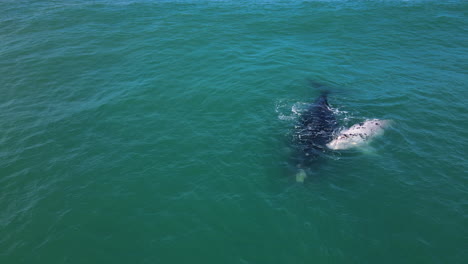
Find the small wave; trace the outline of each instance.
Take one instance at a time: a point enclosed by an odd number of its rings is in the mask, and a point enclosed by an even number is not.
[[[278,119],[284,121],[290,121],[294,120],[299,116],[300,116],[305,109],[311,104],[309,103],[293,101],[281,100],[275,103],[275,112],[278,113]]]
[[[290,102],[284,101],[285,100],[281,100],[275,103],[275,111],[278,115],[278,119],[284,121],[290,121],[295,119],[297,115],[295,113],[292,106],[291,108],[290,106]]]

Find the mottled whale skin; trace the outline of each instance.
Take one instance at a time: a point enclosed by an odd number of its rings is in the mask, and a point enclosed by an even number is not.
[[[322,151],[327,143],[331,141],[333,137],[333,133],[337,127],[337,122],[334,114],[328,103],[328,97],[327,99],[328,92],[322,92],[320,96],[301,114],[296,130],[297,142],[302,146],[305,153],[310,155],[317,154],[316,151]]]
[[[304,168],[309,167],[312,162],[317,159],[322,152],[326,150],[326,144],[333,139],[334,132],[337,128],[337,122],[334,114],[328,103],[328,91],[322,91],[320,95],[301,115],[296,126],[294,137],[296,142],[296,145],[300,152],[300,156],[298,164],[299,171],[296,175],[296,180],[299,182],[303,182],[306,176]]]
[[[339,133],[333,140],[326,144],[327,147],[332,150],[343,150],[352,148],[362,146],[368,143],[377,136],[384,134],[384,129],[388,127],[390,122],[387,120],[371,119],[354,125],[347,129],[340,131]]]

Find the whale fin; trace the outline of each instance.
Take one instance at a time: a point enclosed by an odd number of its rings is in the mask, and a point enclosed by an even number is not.
[[[296,182],[301,183],[303,183],[307,177],[307,175],[305,171],[306,170],[300,169],[299,169],[295,176]]]

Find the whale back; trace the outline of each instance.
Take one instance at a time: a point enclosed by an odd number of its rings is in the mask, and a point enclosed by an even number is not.
[[[298,125],[296,127],[296,139],[299,145],[306,154],[307,155],[316,155],[324,150],[326,143],[332,140],[333,134],[337,127],[337,122],[334,114],[328,103],[328,97],[327,99],[328,92],[324,91],[301,115],[298,121]]]

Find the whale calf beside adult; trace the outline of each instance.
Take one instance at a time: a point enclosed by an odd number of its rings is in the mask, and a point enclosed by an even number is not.
[[[332,150],[343,150],[362,146],[368,143],[373,139],[378,136],[382,135],[384,133],[384,129],[388,127],[391,121],[387,120],[371,119],[354,125],[347,129],[342,130],[333,140],[326,144],[327,147]]]
[[[376,137],[383,134],[385,128],[389,126],[390,120],[370,119],[354,125],[346,129],[339,129],[334,111],[330,106],[328,102],[328,97],[329,91],[325,90],[321,90],[321,94],[306,110],[302,112],[295,127],[294,138],[295,146],[299,153],[296,158],[297,171],[295,176],[296,182],[303,182],[307,176],[307,172],[323,153],[328,151],[343,150],[362,146],[370,142]]]

